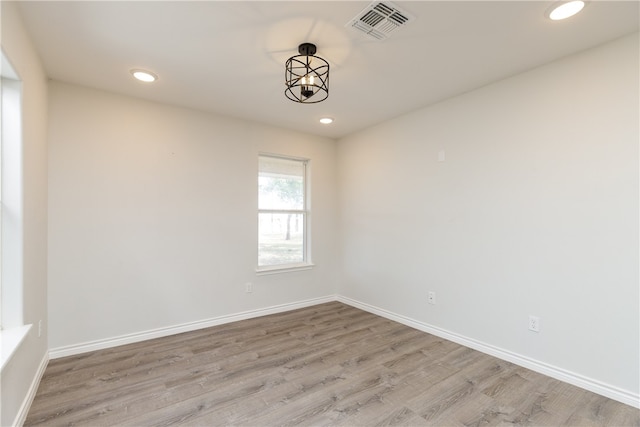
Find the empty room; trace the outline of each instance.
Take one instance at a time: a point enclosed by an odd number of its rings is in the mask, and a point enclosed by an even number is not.
[[[414,426],[511,425],[640,426],[640,1],[7,1],[0,2],[2,60],[1,151],[0,426],[157,426],[395,425]]]

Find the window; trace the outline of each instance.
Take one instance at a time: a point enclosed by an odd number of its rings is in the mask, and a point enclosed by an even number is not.
[[[2,57],[2,70],[0,78],[0,185],[0,230],[0,287],[2,296],[0,302],[0,328],[5,329],[22,325],[22,193],[22,141],[21,128],[22,124],[21,113],[21,83],[3,52]]]
[[[26,336],[31,326],[23,324],[23,274],[22,247],[23,223],[22,182],[22,125],[21,104],[22,84],[5,55],[2,51],[0,67],[0,228],[0,337],[0,347],[2,351],[0,357],[0,371],[4,368]]]
[[[258,271],[268,271],[307,268],[311,266],[308,245],[309,220],[307,175],[308,161],[304,160],[267,155],[259,155],[258,194]]]

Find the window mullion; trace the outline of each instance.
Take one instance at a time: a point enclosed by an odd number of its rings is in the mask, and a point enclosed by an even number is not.
[[[309,212],[305,210],[290,210],[270,209],[259,209],[259,213],[268,214],[272,213],[273,214],[300,214],[305,215]]]

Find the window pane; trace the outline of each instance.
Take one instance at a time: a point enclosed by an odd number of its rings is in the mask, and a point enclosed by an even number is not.
[[[259,266],[277,265],[282,264],[300,263],[305,261],[304,250],[304,214],[283,214],[259,213],[259,253],[258,262]]]
[[[303,161],[293,160],[262,156],[259,160],[259,209],[298,210],[304,210],[304,173],[305,165]]]

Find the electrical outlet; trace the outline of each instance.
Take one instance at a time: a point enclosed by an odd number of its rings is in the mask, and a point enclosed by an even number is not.
[[[435,292],[431,291],[429,292],[428,293],[428,303],[434,305],[436,304],[436,296]]]
[[[529,318],[529,325],[528,329],[534,332],[540,332],[540,318],[536,316],[530,315]]]
[[[246,293],[252,293],[253,291],[253,284],[250,282],[249,282],[245,284],[245,289]]]

